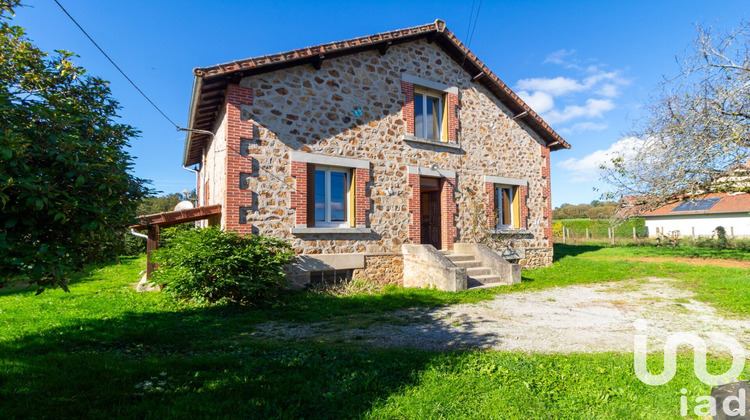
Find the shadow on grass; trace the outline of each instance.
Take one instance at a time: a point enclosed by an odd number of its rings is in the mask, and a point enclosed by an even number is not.
[[[577,256],[584,253],[596,251],[604,248],[604,246],[594,245],[580,245],[558,244],[554,244],[554,255],[553,262],[556,262],[566,257],[571,256]]]
[[[95,274],[102,269],[121,264],[127,264],[144,257],[134,256],[122,256],[113,261],[90,264],[86,265],[83,269],[70,275],[68,285],[69,287],[88,282],[98,280],[98,278]],[[8,296],[16,294],[35,294],[38,288],[37,284],[29,284],[29,280],[19,277],[4,283],[0,281],[0,296]],[[53,289],[50,287],[45,287],[45,289]],[[137,277],[134,282],[138,281]]]
[[[343,343],[324,345],[308,342],[303,344],[252,338],[254,325],[271,320],[296,320],[303,324],[340,315],[383,311],[400,303],[384,303],[382,299],[401,299],[400,304],[419,302],[414,296],[378,296],[343,298],[304,295],[292,296],[282,307],[253,309],[233,307],[191,308],[175,312],[123,313],[117,317],[77,322],[0,343],[0,398],[6,418],[56,417],[111,418],[219,417],[226,418],[348,418],[363,416],[375,403],[419,380],[419,372],[440,361],[440,354],[406,349],[380,349]],[[424,325],[431,335],[439,335],[447,342],[484,343],[498,338],[471,330],[453,328],[439,323]],[[428,297],[421,296],[423,304],[435,303]]]

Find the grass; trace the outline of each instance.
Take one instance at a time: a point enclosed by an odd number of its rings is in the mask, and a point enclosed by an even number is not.
[[[274,306],[253,308],[223,307],[197,307],[176,303],[159,293],[136,293],[131,286],[144,264],[143,258],[127,258],[116,264],[91,268],[72,282],[70,294],[51,289],[36,297],[33,288],[13,287],[0,288],[0,396],[3,418],[171,418],[679,418],[680,388],[686,388],[693,407],[697,396],[711,393],[693,377],[689,353],[680,358],[678,376],[667,385],[649,388],[632,374],[632,354],[589,354],[547,355],[484,351],[439,353],[401,349],[376,349],[349,343],[283,342],[255,337],[254,326],[267,321],[292,322],[302,326],[326,320],[332,328],[365,328],[372,323],[399,323],[398,309],[481,302],[498,294],[576,284],[656,276],[677,278],[699,293],[698,297],[730,315],[743,316],[750,313],[747,270],[631,261],[616,258],[637,255],[638,248],[602,248],[594,246],[556,246],[556,262],[553,267],[524,271],[524,282],[510,287],[454,293],[389,287],[379,293],[342,296],[296,292],[290,293]],[[715,369],[728,364],[722,359],[710,359]]]
[[[697,247],[685,245],[674,247],[662,246],[663,247],[648,246],[614,247],[600,250],[597,254],[601,256],[632,257],[670,257],[693,258],[726,259],[742,260],[746,261],[750,260],[750,252],[745,249],[721,249]]]

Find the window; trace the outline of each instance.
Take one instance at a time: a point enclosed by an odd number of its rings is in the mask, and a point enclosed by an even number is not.
[[[443,132],[448,129],[444,125],[444,115],[443,96],[415,89],[414,96],[414,118],[415,136],[438,141],[444,141],[447,137]]]
[[[337,168],[316,166],[314,173],[314,226],[323,227],[349,227],[349,199],[351,172],[350,170]]]
[[[495,213],[497,217],[496,229],[508,229],[519,228],[520,224],[517,191],[517,186],[509,186],[499,185],[495,187]]]
[[[346,270],[314,271],[310,272],[310,282],[312,285],[327,284],[339,284],[346,283],[352,280],[354,270],[348,269]]]

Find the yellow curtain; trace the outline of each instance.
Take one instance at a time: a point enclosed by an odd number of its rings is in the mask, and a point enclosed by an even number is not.
[[[349,224],[352,228],[356,227],[356,211],[355,213],[356,205],[356,178],[356,170],[352,168],[351,173],[351,180],[349,186]]]

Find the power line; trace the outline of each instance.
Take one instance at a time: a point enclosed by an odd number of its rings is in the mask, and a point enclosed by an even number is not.
[[[476,28],[476,24],[478,19],[482,3],[482,0],[480,0],[478,5],[476,14],[474,18],[474,22],[473,27],[471,31],[471,34],[468,39],[467,46],[468,47],[469,47],[473,38],[474,32]]]
[[[84,29],[71,15],[61,4],[58,0],[53,0],[60,8],[82,32],[122,75],[160,114],[179,130],[181,128],[161,110],[126,74],[114,61],[96,42]]]
[[[472,23],[472,21],[474,10],[475,0],[472,0],[472,3],[470,13],[470,17],[468,22],[466,36],[464,39],[468,41],[469,36]]]

